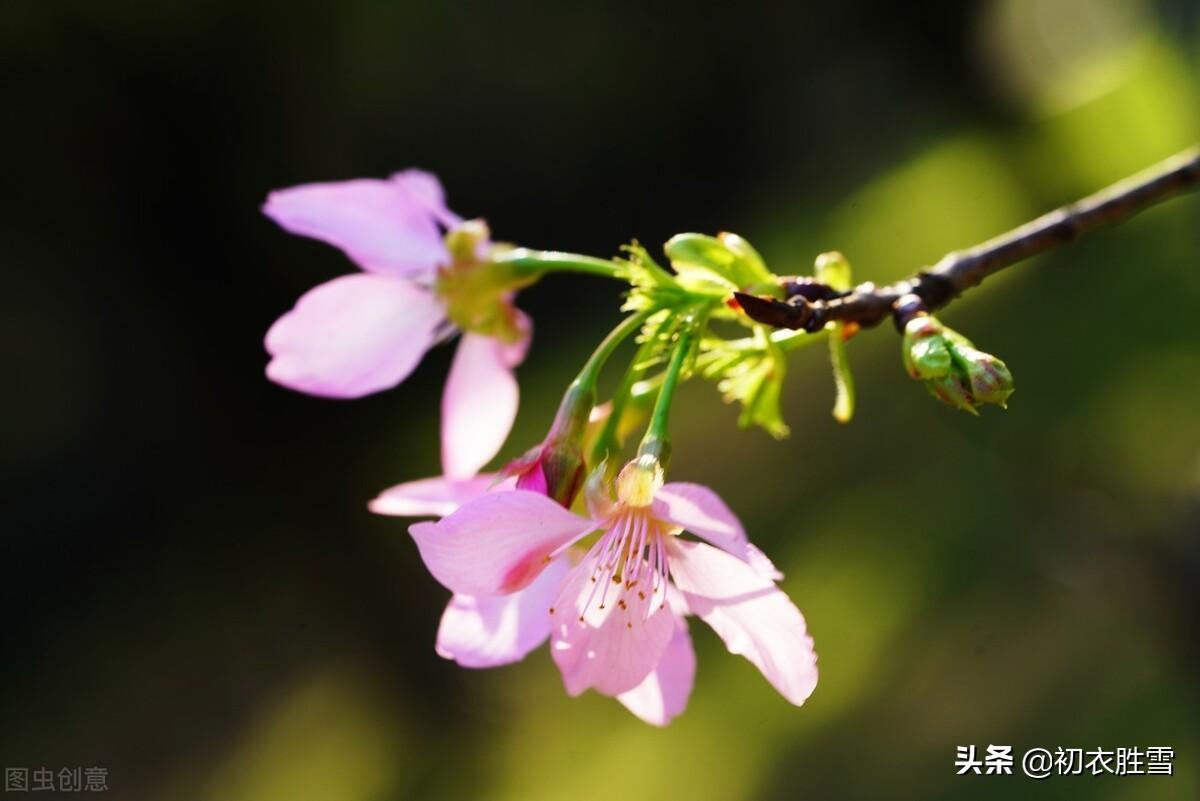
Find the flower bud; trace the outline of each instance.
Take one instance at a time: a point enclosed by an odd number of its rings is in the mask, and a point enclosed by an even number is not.
[[[994,404],[1003,407],[1014,390],[1012,375],[1003,361],[991,354],[979,350],[962,335],[944,326],[931,315],[920,313],[905,323],[902,356],[905,368],[911,377],[922,381],[933,395],[947,404],[976,415],[979,405]]]
[[[971,393],[969,384],[958,374],[953,371],[943,376],[927,379],[924,383],[932,395],[948,405],[978,416],[978,412],[975,406],[975,400]]]
[[[951,369],[951,357],[944,333],[944,328],[933,316],[921,315],[911,319],[904,329],[902,354],[905,368],[911,377],[919,379],[930,379],[945,376]]]
[[[542,493],[566,508],[570,508],[582,485],[585,477],[585,467],[582,449],[579,444],[549,439],[508,465],[502,472],[507,476],[517,476],[516,488]]]
[[[967,361],[967,371],[972,393],[977,403],[990,403],[1005,407],[1008,398],[1014,391],[1013,379],[1011,373],[1004,362],[993,355],[971,348],[957,347],[956,351]]]
[[[566,508],[570,508],[586,477],[586,465],[583,449],[583,438],[595,399],[595,392],[573,384],[567,391],[554,422],[544,441],[507,465],[500,473],[506,477],[517,476],[517,488],[542,493]]]

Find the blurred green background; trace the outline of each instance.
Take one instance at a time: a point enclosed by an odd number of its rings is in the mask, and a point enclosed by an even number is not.
[[[700,665],[689,711],[664,731],[644,726],[609,698],[568,699],[544,648],[516,667],[468,672],[438,658],[431,646],[446,592],[427,575],[400,521],[368,515],[364,503],[386,485],[437,473],[437,400],[450,353],[441,348],[399,389],[349,404],[304,397],[267,384],[261,334],[306,288],[352,268],[336,250],[281,233],[256,210],[270,188],[425,166],[443,177],[454,210],[487,218],[501,239],[609,256],[633,236],[654,248],[674,232],[732,230],[749,238],[779,273],[806,271],[819,250],[844,250],[861,280],[890,281],[1200,140],[1200,10],[1192,0],[996,0],[982,3],[600,4],[76,0],[5,4],[0,13],[0,74],[4,75],[0,424],[4,491],[0,763],[7,767],[107,766],[111,798],[186,801],[661,799],[1197,799],[1200,786],[1200,196],[1181,199],[999,276],[948,309],[942,319],[1008,361],[1018,382],[1009,410],[974,419],[938,405],[900,371],[897,337],[884,326],[851,341],[860,405],[852,425],[836,425],[823,348],[795,354],[785,401],[792,440],[735,430],[736,412],[700,381],[685,386],[674,419],[673,477],[716,486],[787,576],[782,584],[806,614],[820,654],[821,682],[807,705],[794,709],[702,625],[693,625]],[[520,377],[524,404],[504,459],[541,438],[564,384],[617,317],[618,288],[597,279],[561,276],[521,294],[538,330]],[[1174,777],[956,777],[955,745],[1175,748]]]

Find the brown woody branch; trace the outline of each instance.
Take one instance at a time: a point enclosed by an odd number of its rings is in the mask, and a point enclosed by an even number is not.
[[[1200,146],[1192,148],[1074,203],[1062,207],[972,248],[947,254],[932,267],[902,281],[881,287],[866,282],[847,292],[837,292],[828,287],[804,280],[786,279],[782,282],[788,300],[735,293],[745,313],[756,321],[779,328],[818,331],[831,321],[853,322],[868,328],[895,314],[899,325],[914,306],[933,310],[946,305],[964,291],[980,284],[986,277],[1020,261],[1069,242],[1092,229],[1125,220],[1159,202],[1200,187]]]

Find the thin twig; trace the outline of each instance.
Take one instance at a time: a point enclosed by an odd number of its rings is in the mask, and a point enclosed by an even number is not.
[[[1084,199],[1062,207],[977,246],[945,255],[936,265],[902,281],[882,287],[867,283],[831,297],[814,296],[812,284],[784,280],[788,301],[736,293],[744,312],[756,321],[783,329],[819,331],[831,320],[853,322],[865,327],[873,326],[898,311],[897,301],[918,302],[931,311],[946,305],[964,291],[980,284],[987,276],[1030,257],[1066,243],[1099,226],[1118,223],[1168,198],[1200,188],[1200,147],[1194,147],[1144,171],[1112,185]]]

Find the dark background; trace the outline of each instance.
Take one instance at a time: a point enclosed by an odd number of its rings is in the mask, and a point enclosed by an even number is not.
[[[1182,199],[1000,277],[948,310],[944,319],[1008,361],[1018,380],[1010,411],[972,419],[934,404],[899,370],[896,337],[883,327],[850,343],[860,388],[859,419],[841,428],[828,415],[833,389],[817,350],[796,355],[786,401],[791,441],[740,431],[711,386],[687,386],[675,416],[674,477],[714,484],[788,576],[784,586],[806,613],[822,659],[821,687],[798,711],[696,625],[700,667],[691,710],[664,732],[644,727],[607,698],[567,699],[544,649],[518,667],[472,673],[437,658],[431,644],[445,593],[425,572],[399,521],[368,515],[364,502],[389,484],[438,472],[436,413],[449,350],[436,350],[401,388],[351,403],[306,398],[265,381],[262,333],[307,288],[353,268],[336,250],[282,233],[257,211],[270,188],[424,167],[441,175],[453,210],[485,217],[503,240],[607,256],[634,236],[653,248],[677,231],[738,231],[757,245],[777,273],[802,272],[821,249],[846,251],[860,279],[890,280],[1169,155],[1200,138],[1200,41],[1195,3],[1059,0],[976,3],[640,4],[89,2],[7,2],[0,12],[3,172],[0,230],[0,434],[3,450],[0,759],[6,767],[106,766],[114,799],[668,798],[1195,798],[1200,790],[1196,617],[1200,609],[1200,197]],[[537,325],[517,427],[502,456],[513,456],[541,437],[563,386],[617,316],[619,288],[588,277],[554,277],[520,296]],[[955,745],[1176,748],[1175,777],[954,777]]]

